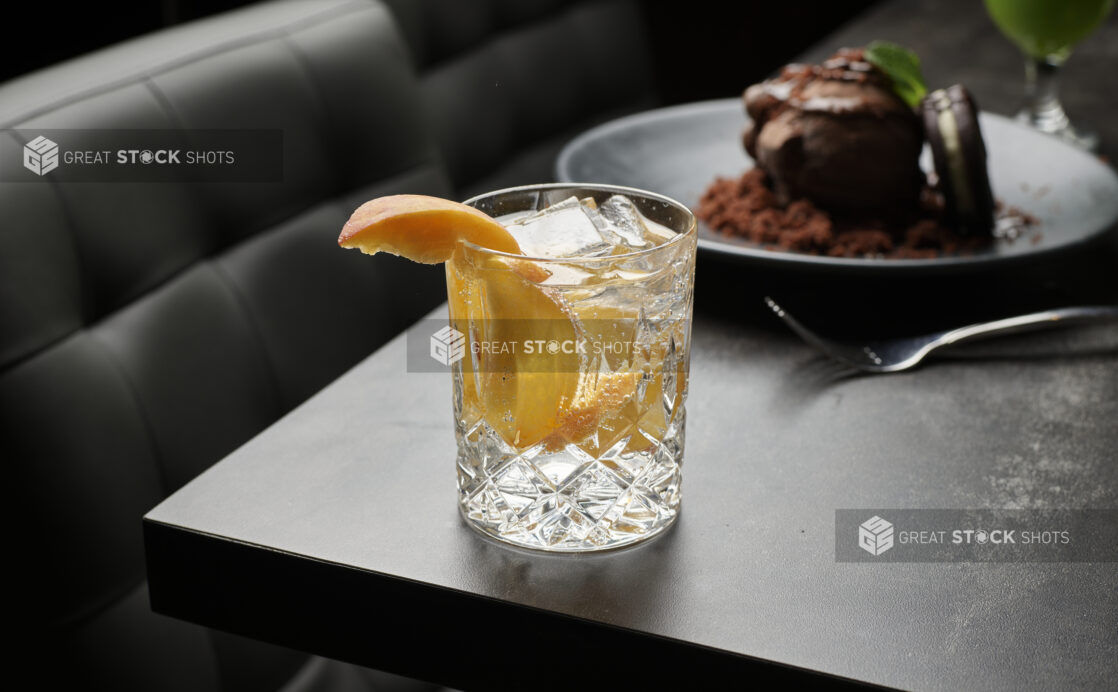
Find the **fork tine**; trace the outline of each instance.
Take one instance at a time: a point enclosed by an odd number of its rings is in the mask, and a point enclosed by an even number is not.
[[[808,344],[814,346],[832,359],[856,370],[871,372],[879,371],[878,363],[872,363],[867,359],[864,363],[855,360],[838,351],[833,344],[829,343],[801,324],[770,297],[766,295],[764,299],[766,303],[780,319]]]
[[[831,354],[832,349],[816,335],[801,324],[787,312],[782,308],[770,297],[766,296],[764,299],[766,303],[781,320],[803,339],[809,343],[821,349],[824,353]]]

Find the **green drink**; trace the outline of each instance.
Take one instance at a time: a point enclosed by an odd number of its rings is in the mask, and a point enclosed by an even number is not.
[[[1055,56],[1066,57],[1072,46],[1091,33],[1106,16],[1114,5],[1114,0],[985,0],[988,11],[1002,32],[1021,48],[1027,55],[1036,59],[1049,59]]]
[[[1026,105],[1018,114],[1017,119],[1045,132],[1088,150],[1098,149],[1098,137],[1093,133],[1072,126],[1059,100],[1057,91],[1059,68],[1069,56],[1074,45],[1093,31],[1108,16],[1116,0],[985,0],[986,8],[1000,30],[1026,54]]]

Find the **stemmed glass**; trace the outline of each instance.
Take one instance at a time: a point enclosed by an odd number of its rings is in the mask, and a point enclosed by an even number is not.
[[[1024,52],[1026,76],[1026,104],[1016,118],[1046,133],[1058,136],[1087,150],[1096,150],[1099,143],[1097,134],[1071,124],[1058,98],[1058,80],[1060,68],[1070,55],[1073,46],[1092,32],[1108,16],[1116,0],[985,0],[987,10],[1000,30]]]

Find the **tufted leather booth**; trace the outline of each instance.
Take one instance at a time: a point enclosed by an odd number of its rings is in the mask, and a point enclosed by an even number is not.
[[[333,243],[347,214],[365,198],[402,191],[461,197],[473,189],[548,179],[554,153],[567,137],[590,123],[652,102],[639,14],[633,2],[393,0],[391,9],[373,0],[280,0],[154,34],[0,85],[0,137],[15,137],[12,128],[283,128],[285,177],[278,183],[228,184],[0,183],[0,456],[14,490],[8,505],[20,568],[12,571],[33,654],[43,659],[41,686],[123,690],[317,690],[426,689],[414,683],[154,615],[147,605],[140,527],[145,511],[341,373],[444,299],[441,268],[341,251]]]
[[[461,0],[387,0],[397,15],[420,74],[421,94],[429,128],[440,150],[453,185],[465,196],[488,190],[551,179],[553,163],[561,147],[575,135],[598,122],[654,105],[648,45],[639,8],[630,0],[573,3],[565,0],[480,0],[469,3],[470,12],[463,12]]]

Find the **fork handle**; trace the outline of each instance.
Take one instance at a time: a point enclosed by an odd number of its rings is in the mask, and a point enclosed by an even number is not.
[[[946,333],[939,342],[943,344],[954,344],[980,337],[1058,327],[1085,322],[1095,322],[1111,320],[1118,320],[1118,306],[1074,306],[1032,313],[961,327]]]

